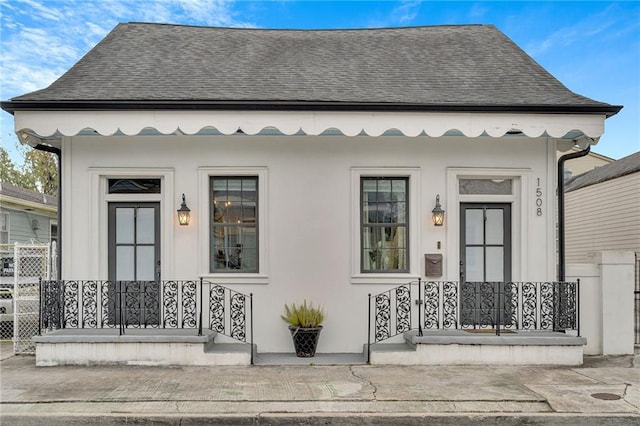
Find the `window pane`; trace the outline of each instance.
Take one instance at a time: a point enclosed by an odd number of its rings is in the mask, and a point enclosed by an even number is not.
[[[486,247],[486,281],[495,281],[502,282],[504,279],[504,266],[503,261],[504,257],[503,255],[504,251],[503,247]]]
[[[153,244],[155,241],[155,228],[154,223],[155,221],[154,208],[138,208],[136,218],[136,244]]]
[[[145,280],[150,281],[155,280],[155,246],[136,246],[136,268],[137,280]]]
[[[116,246],[116,280],[135,280],[134,271],[134,246]]]
[[[503,209],[487,209],[486,214],[486,244],[503,244],[503,235],[504,231],[503,222]]]
[[[484,281],[484,260],[483,247],[466,247],[466,274],[465,281]]]
[[[116,208],[116,244],[134,244],[134,208]]]
[[[483,244],[484,240],[483,231],[484,214],[482,209],[467,209],[465,219],[465,232],[466,244]]]
[[[463,194],[508,195],[512,195],[512,179],[459,179],[459,193]]]
[[[134,193],[138,194],[143,193],[161,193],[161,179],[108,179],[108,193],[113,194]]]

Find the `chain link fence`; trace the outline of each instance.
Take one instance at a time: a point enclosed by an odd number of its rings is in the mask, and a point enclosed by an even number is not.
[[[0,281],[0,339],[13,339],[13,349],[15,354],[30,354],[35,353],[35,346],[30,339],[38,333],[39,327],[39,308],[40,304],[39,285],[39,279],[55,279],[55,267],[56,261],[55,244],[17,244],[8,246],[4,245],[0,247],[2,266]]]

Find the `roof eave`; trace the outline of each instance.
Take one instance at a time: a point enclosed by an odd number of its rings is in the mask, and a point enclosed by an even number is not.
[[[369,103],[349,102],[295,101],[218,101],[196,100],[173,101],[157,100],[116,100],[112,101],[98,100],[76,101],[23,101],[12,100],[0,102],[2,109],[12,114],[18,111],[128,110],[230,110],[271,111],[381,111],[404,112],[476,112],[489,113],[493,112],[510,113],[580,114],[601,114],[610,117],[618,113],[624,107],[620,106],[604,104],[600,105],[526,105],[522,104],[504,105],[469,104],[449,104],[387,103],[373,102]]]

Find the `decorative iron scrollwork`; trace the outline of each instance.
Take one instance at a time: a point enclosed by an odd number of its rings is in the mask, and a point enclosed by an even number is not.
[[[439,284],[436,282],[424,282],[424,328],[429,329],[435,329],[439,328],[439,319],[440,293]]]

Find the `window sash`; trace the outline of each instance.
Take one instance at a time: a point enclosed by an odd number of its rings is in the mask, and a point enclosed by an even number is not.
[[[409,177],[360,177],[360,192],[361,200],[360,207],[361,239],[360,268],[362,273],[386,273],[409,272]]]
[[[211,208],[210,219],[210,263],[209,272],[214,273],[253,273],[259,271],[258,212],[258,176],[210,176],[210,204]]]

